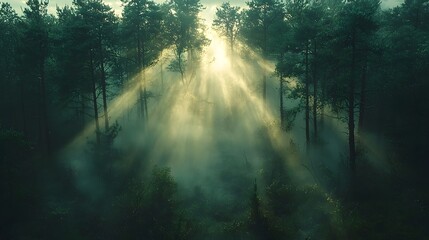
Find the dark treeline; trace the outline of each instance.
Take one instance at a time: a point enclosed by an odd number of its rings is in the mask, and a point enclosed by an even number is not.
[[[429,85],[429,0],[408,0],[393,9],[381,9],[379,0],[285,0],[251,0],[244,8],[225,3],[218,7],[212,27],[225,38],[233,56],[241,54],[239,49],[252,48],[266,60],[275,62],[279,93],[279,127],[287,133],[303,113],[307,153],[324,147],[329,140],[323,133],[329,119],[334,118],[344,123],[347,139],[347,149],[341,149],[339,154],[347,152],[342,176],[348,184],[344,187],[336,187],[334,173],[322,169],[316,170],[327,180],[316,185],[299,187],[291,181],[282,156],[269,146],[264,149],[270,157],[266,167],[272,174],[265,173],[263,184],[257,184],[253,177],[243,173],[237,204],[223,205],[210,199],[210,192],[195,188],[191,194],[184,194],[168,168],[156,167],[145,171],[146,176],[111,168],[125,154],[111,144],[123,128],[109,116],[109,102],[131,86],[138,90],[138,100],[129,107],[136,111],[137,122],[146,123],[151,119],[149,105],[156,94],[148,87],[149,80],[143,70],[157,64],[167,52],[171,51],[166,68],[178,74],[178,81],[186,88],[196,79],[192,77],[204,48],[211,42],[204,34],[206,29],[199,15],[204,8],[199,0],[172,0],[160,4],[150,0],[122,0],[123,10],[120,18],[103,0],[74,0],[72,5],[58,8],[55,15],[48,13],[48,0],[29,0],[21,16],[7,3],[0,3],[0,163],[1,201],[0,239],[423,239],[428,236],[429,196],[426,190],[429,149],[429,95],[425,93]],[[88,126],[94,124],[93,140],[88,140],[88,161],[92,161],[99,183],[109,190],[94,196],[84,194],[74,181],[74,173],[61,162],[60,151]],[[383,150],[388,166],[383,170],[373,166],[367,152],[374,148]],[[263,72],[260,78],[260,98],[267,102],[267,83],[273,73]],[[260,145],[268,145],[268,137],[262,134]],[[300,101],[298,105],[288,105],[291,99]],[[155,80],[164,83],[161,61],[161,76]],[[150,153],[142,152],[142,159]]]

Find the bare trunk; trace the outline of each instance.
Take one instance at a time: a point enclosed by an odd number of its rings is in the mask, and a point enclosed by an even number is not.
[[[101,71],[102,89],[103,106],[104,116],[105,126],[105,130],[106,132],[109,128],[108,111],[107,102],[107,98],[106,81],[104,65],[105,64],[101,63]]]
[[[358,128],[358,132],[359,134],[363,132],[364,128],[363,126],[365,113],[366,103],[366,92],[367,72],[367,63],[365,62],[364,66],[362,70],[363,70],[361,81],[360,98],[359,111]]]
[[[317,142],[318,136],[317,114],[317,109],[318,105],[317,100],[318,102],[318,92],[317,94],[318,80],[316,75],[317,73],[317,48],[316,41],[314,41],[313,63],[313,118],[314,138],[314,142]]]
[[[309,64],[308,60],[309,48],[309,44],[308,40],[306,44],[305,61],[305,107],[305,126],[306,142],[307,149],[310,143],[310,139],[309,122],[310,109],[309,104],[309,68],[308,70]]]
[[[83,129],[85,125],[85,112],[86,108],[85,103],[85,98],[83,94],[83,92],[81,92],[79,93],[80,99],[80,105],[81,103],[80,108],[81,108],[80,112],[81,124],[81,128]]]
[[[163,92],[164,88],[164,83],[163,68],[163,61],[162,57],[163,53],[161,50],[160,59],[160,71],[161,85],[161,89]]]
[[[181,75],[181,80],[183,85],[185,85],[184,72],[184,70],[182,64],[182,53],[178,53],[178,63],[179,71]]]
[[[232,34],[231,32],[230,43],[230,48],[231,56],[232,56],[234,48],[233,45],[234,47],[234,39]]]
[[[283,100],[284,84],[283,75],[284,74],[280,73],[280,79],[279,77],[280,85],[279,91],[280,109],[280,125],[282,129],[285,127],[285,123],[284,122],[285,118],[284,113],[284,98]]]
[[[188,88],[195,77],[196,71],[195,53],[194,50],[195,49],[189,48],[187,52],[188,56],[187,57],[187,65],[188,79],[187,86]]]
[[[323,76],[318,83],[320,83],[320,106],[319,104],[320,112],[320,122],[319,127],[322,129],[324,125],[325,105],[326,84],[325,81],[326,76]]]
[[[356,56],[355,37],[355,33],[353,33],[352,40],[352,52],[351,73],[349,85],[348,102],[348,123],[349,145],[349,158],[350,168],[351,186],[351,190],[354,191],[355,184],[356,170],[356,160],[355,137],[355,125],[354,112],[355,98],[354,94],[355,88],[355,68]]]
[[[144,102],[145,118],[147,122],[148,120],[148,106],[147,101],[148,103],[147,98],[147,90],[145,86],[144,89]]]
[[[279,93],[280,109],[280,126],[283,130],[285,126],[284,119],[285,119],[284,114],[284,98],[283,100],[284,84],[283,73],[280,72],[279,81],[279,85],[280,85],[279,89]],[[283,61],[283,53],[281,53],[280,58],[281,60],[279,61]]]
[[[101,79],[102,93],[103,107],[104,115],[105,127],[105,131],[107,132],[109,128],[108,112],[107,101],[106,79],[106,76],[104,64],[103,52],[101,40],[100,41],[99,45],[100,51],[100,61]]]
[[[25,136],[28,136],[27,122],[26,117],[25,103],[24,96],[24,81],[21,79],[20,89],[20,93],[21,109],[22,120],[23,130]]]
[[[46,154],[49,154],[50,150],[49,126],[48,119],[48,114],[46,98],[46,83],[44,65],[45,67],[45,59],[43,55],[40,60],[40,85],[41,103],[40,101],[41,106],[40,107],[42,111],[42,119],[41,123],[42,135],[42,139],[41,137],[44,146],[44,150]]]
[[[146,85],[146,80],[145,73],[143,73],[144,85],[143,91],[144,97],[144,106],[145,118],[147,122],[148,120],[148,106],[147,102],[148,102],[147,96],[148,97]]]
[[[96,138],[97,144],[100,144],[100,129],[99,125],[98,106],[96,90],[96,83],[94,71],[94,67],[92,50],[90,50],[90,68],[91,74],[92,90],[93,106],[94,112],[94,116],[96,127]]]
[[[265,58],[267,54],[267,37],[268,27],[266,23],[267,22],[264,22],[263,33],[263,58]],[[265,69],[263,69],[264,73],[262,82],[263,100],[265,104],[266,102],[266,84],[267,78],[266,74]],[[265,18],[266,12],[264,12],[264,20]]]
[[[144,96],[143,89],[142,85],[143,85],[141,81],[139,83],[139,103],[140,109],[139,114],[142,119],[145,117],[144,100]]]
[[[138,69],[139,87],[139,107],[140,105],[139,117],[143,119],[145,115],[144,101],[143,84],[143,78],[142,80],[143,75],[142,70],[143,70],[142,51],[140,32],[140,30],[138,30],[137,45],[137,57]]]
[[[263,98],[264,103],[266,103],[266,85],[267,77],[265,71],[266,70],[263,70],[264,72],[262,84]]]
[[[147,84],[145,71],[143,70],[145,67],[145,47],[143,43],[141,47],[142,53],[142,60],[141,62],[142,66],[141,71],[144,71],[142,72],[143,82],[143,88],[144,106],[145,118],[147,122],[148,120],[148,110],[147,99],[148,95],[147,94]]]

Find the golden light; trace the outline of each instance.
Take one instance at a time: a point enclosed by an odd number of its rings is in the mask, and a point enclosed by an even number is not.
[[[227,160],[246,163],[253,167],[245,169],[247,175],[258,179],[264,171],[264,163],[270,160],[263,148],[269,146],[282,157],[294,184],[314,184],[314,179],[304,165],[303,154],[295,151],[290,145],[293,133],[286,133],[280,130],[278,108],[262,99],[261,83],[264,76],[268,79],[267,101],[278,99],[277,80],[274,74],[275,64],[263,58],[256,52],[238,43],[232,54],[224,38],[210,30],[207,34],[211,42],[204,50],[199,64],[190,67],[185,74],[189,84],[182,84],[180,73],[167,71],[168,61],[160,61],[138,74],[127,84],[122,93],[109,102],[108,111],[111,123],[117,121],[123,127],[115,141],[115,147],[124,151],[124,156],[116,162],[121,168],[130,169],[143,164],[142,175],[156,165],[171,167],[173,177],[183,186],[194,186],[198,184],[220,184],[218,168]],[[95,124],[91,122],[64,150],[65,159],[75,171],[80,172],[78,181],[90,181],[92,177],[86,175],[85,167],[88,157],[81,157],[87,155],[88,140],[94,141]],[[140,85],[147,88],[153,97],[148,99],[148,121],[138,117],[138,106]],[[288,79],[288,87],[294,88],[298,83],[297,79]],[[166,50],[163,56],[173,56],[171,50]]]
[[[213,64],[214,71],[225,71],[226,67],[230,66],[230,59],[227,55],[228,50],[225,42],[219,35],[212,31],[209,31],[209,32],[208,36],[211,41],[210,45],[208,48],[206,56],[212,65]],[[212,58],[211,60],[209,59]]]

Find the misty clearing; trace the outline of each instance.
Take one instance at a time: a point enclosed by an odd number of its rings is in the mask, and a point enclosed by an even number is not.
[[[390,1],[368,0],[333,1],[301,0],[261,0],[224,2],[192,0],[169,0],[165,2],[146,0],[74,0],[67,6],[59,0],[29,0],[25,2],[1,3],[0,14],[0,137],[1,205],[0,239],[260,239],[366,239],[423,239],[429,235],[429,194],[426,190],[429,149],[428,107],[429,45],[429,2],[425,0],[407,0],[393,7]]]

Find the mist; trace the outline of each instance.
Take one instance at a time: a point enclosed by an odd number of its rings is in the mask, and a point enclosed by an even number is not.
[[[1,3],[0,20],[0,113],[1,214],[0,239],[298,239],[422,239],[428,235],[427,152],[428,137],[426,80],[428,75],[427,4],[424,0],[404,2],[365,0],[343,2],[333,1],[273,1],[255,0],[247,2],[129,0],[121,2],[97,0],[81,0],[56,6],[46,1],[32,0],[23,5],[22,14],[15,11],[17,3]]]
[[[347,143],[345,133],[346,127],[339,119],[327,119],[325,129],[321,133],[321,141],[330,141],[309,150],[305,148],[305,131],[299,121],[305,117],[301,114],[296,115],[297,123],[286,132],[281,130],[278,109],[278,77],[275,73],[275,63],[262,57],[244,45],[231,52],[226,41],[210,29],[208,34],[210,43],[203,51],[198,62],[190,65],[183,83],[178,72],[167,71],[168,60],[174,54],[168,51],[153,65],[136,75],[123,92],[110,101],[108,111],[112,121],[121,126],[112,148],[121,154],[107,167],[145,182],[154,168],[167,168],[176,182],[183,202],[194,207],[205,206],[225,208],[231,216],[245,219],[248,212],[249,198],[255,185],[261,186],[260,197],[265,198],[263,190],[273,184],[290,184],[300,191],[314,191],[322,200],[316,204],[326,205],[322,212],[313,212],[314,206],[305,206],[305,202],[296,210],[297,239],[304,238],[317,232],[317,227],[308,222],[308,218],[317,217],[321,214],[334,222],[338,216],[332,211],[338,211],[339,206],[334,206],[332,193],[348,187],[341,172],[347,169],[344,156]],[[111,188],[99,174],[91,152],[95,124],[90,124],[59,153],[63,167],[72,171],[75,184],[79,191],[90,199],[100,200],[106,197]],[[217,210],[213,209],[205,213],[191,212],[196,219],[203,219],[218,227],[206,233],[210,239],[222,236],[222,225],[231,223],[220,221],[215,215]],[[136,106],[139,97],[137,89],[145,84],[152,96],[149,101],[148,119],[142,119]],[[267,100],[263,100],[261,94],[261,81],[264,73],[268,74]],[[289,99],[284,103],[290,108],[296,108],[299,104],[295,99]],[[332,175],[333,179],[324,179],[327,171]]]

